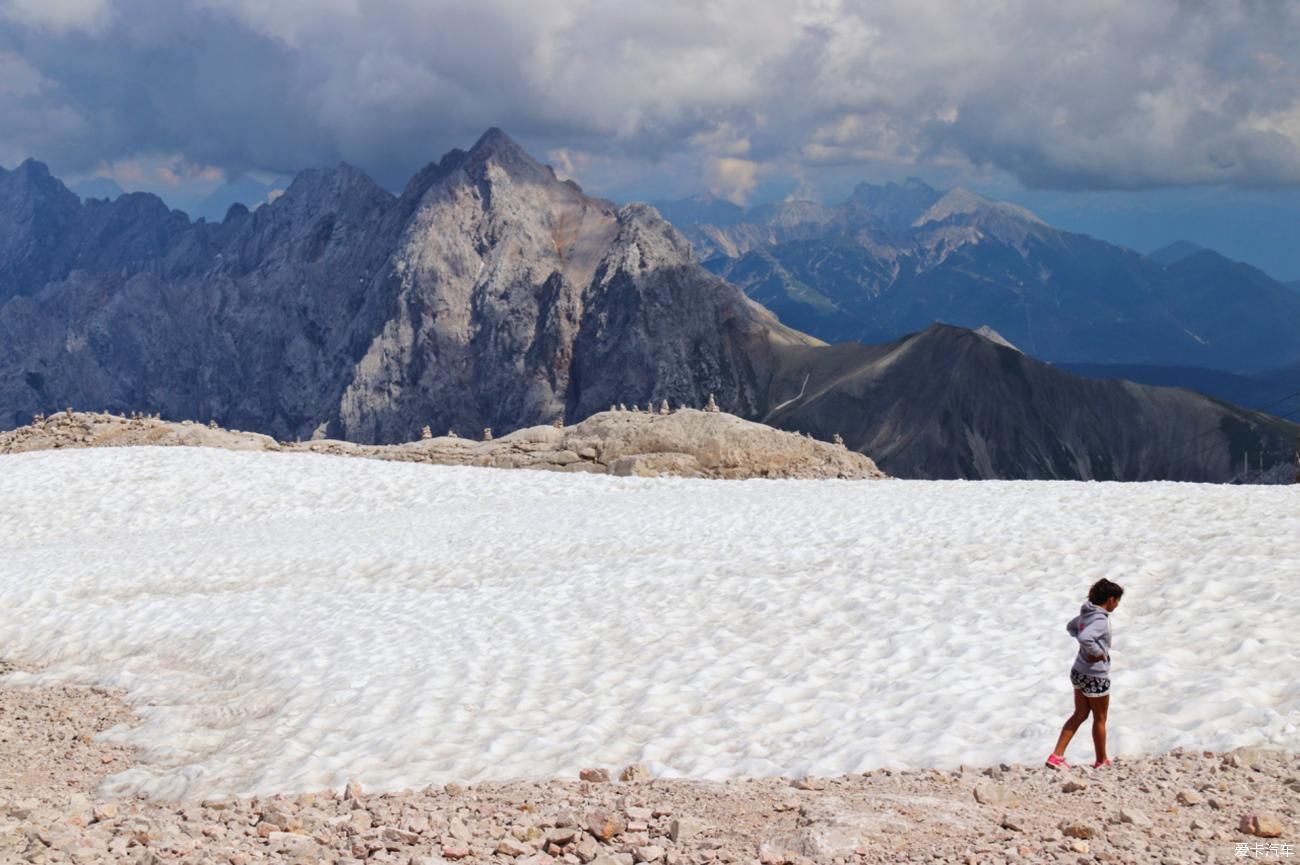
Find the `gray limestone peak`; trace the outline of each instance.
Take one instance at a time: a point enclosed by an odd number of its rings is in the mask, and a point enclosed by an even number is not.
[[[500,128],[492,127],[485,132],[471,148],[467,155],[463,169],[472,176],[490,166],[509,174],[517,180],[534,179],[541,182],[556,180],[554,172],[536,160]]]
[[[617,213],[618,230],[611,243],[602,265],[601,281],[606,283],[614,273],[621,272],[634,276],[664,267],[679,266],[690,260],[692,254],[689,241],[658,214],[656,209],[647,204],[633,203],[620,208]]]

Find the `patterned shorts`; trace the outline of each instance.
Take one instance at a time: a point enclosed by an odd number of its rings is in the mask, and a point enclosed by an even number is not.
[[[1073,669],[1070,673],[1070,679],[1075,689],[1081,690],[1086,697],[1100,697],[1108,695],[1110,688],[1110,678],[1089,676]]]

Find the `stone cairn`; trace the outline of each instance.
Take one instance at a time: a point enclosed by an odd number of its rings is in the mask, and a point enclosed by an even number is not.
[[[832,438],[832,443],[841,447],[845,447],[845,443],[843,437],[839,433],[835,433]]]
[[[626,412],[627,410],[626,405],[622,403],[618,403],[618,411],[621,412]]]
[[[46,419],[44,412],[40,412],[33,416],[33,424],[43,424]]]
[[[705,412],[712,413],[720,413],[720,408],[716,402],[714,394],[710,393],[708,401],[704,409]]]
[[[429,425],[425,425],[422,429],[421,434],[421,440],[428,440],[432,438],[432,434],[431,429]]]
[[[647,414],[654,414],[655,412],[652,401],[648,401],[645,410]]]
[[[484,427],[481,440],[485,442],[494,440],[493,439],[492,427]]]
[[[559,416],[553,423],[553,427],[560,430],[564,429],[565,424],[563,416]]]
[[[455,438],[459,438],[458,434],[453,430],[449,429],[447,433],[447,437],[455,439]]]
[[[214,418],[208,422],[208,428],[215,431],[218,427],[218,425]]]
[[[659,415],[667,415],[671,413],[671,410],[668,402],[665,398],[661,403],[659,411]]]

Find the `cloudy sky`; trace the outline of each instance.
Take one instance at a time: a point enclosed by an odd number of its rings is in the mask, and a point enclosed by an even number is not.
[[[982,0],[656,0],[58,0],[0,0],[0,166],[38,157],[64,178],[110,177],[126,189],[152,189],[175,203],[194,202],[228,180],[253,178],[270,186],[303,167],[350,161],[393,189],[453,146],[467,147],[487,126],[498,125],[590,191],[619,199],[677,197],[704,190],[744,203],[794,195],[836,200],[858,179],[880,181],[918,175],[937,185],[960,184],[1028,204],[1051,221],[1145,249],[1185,235],[1296,280],[1300,271],[1300,0]]]

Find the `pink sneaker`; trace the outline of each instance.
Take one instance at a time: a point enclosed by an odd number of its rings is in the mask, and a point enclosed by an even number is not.
[[[1107,760],[1094,762],[1093,767],[1094,769],[1112,765],[1112,761],[1109,759],[1105,759]]]
[[[1059,757],[1053,753],[1046,760],[1046,765],[1051,768],[1058,769],[1069,769],[1073,767],[1061,757]]]

